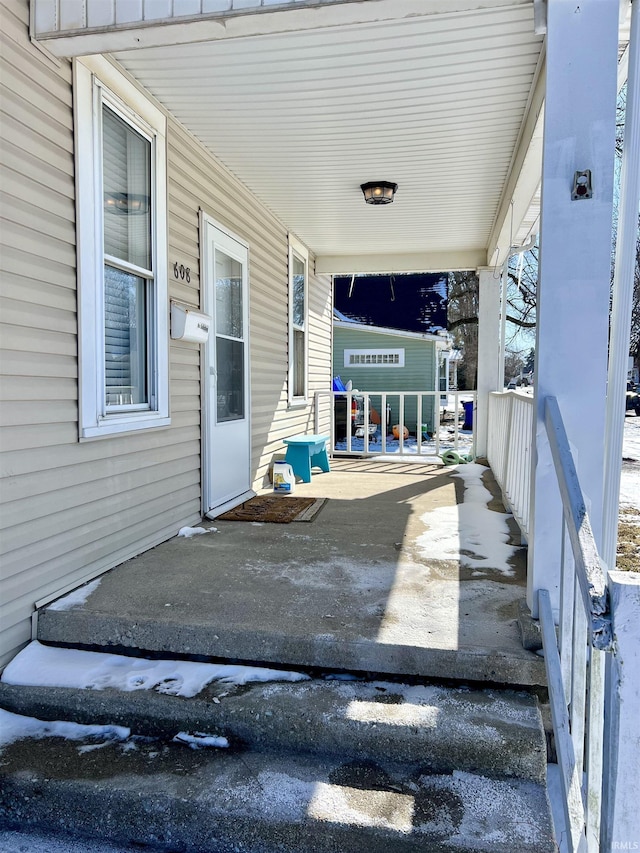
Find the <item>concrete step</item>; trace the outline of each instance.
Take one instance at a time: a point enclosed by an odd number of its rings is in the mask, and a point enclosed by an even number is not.
[[[37,636],[44,643],[78,646],[89,649],[126,654],[135,649],[150,654],[167,654],[216,660],[231,659],[240,662],[271,664],[289,668],[303,667],[388,675],[453,679],[519,687],[546,687],[546,673],[543,658],[522,648],[519,641],[509,649],[497,648],[482,644],[452,648],[432,648],[407,633],[404,642],[380,642],[378,638],[352,634],[327,615],[324,627],[301,623],[293,625],[290,619],[257,627],[249,618],[246,625],[239,619],[215,619],[215,615],[194,619],[184,615],[156,609],[147,617],[138,612],[133,616],[116,612],[105,612],[100,604],[94,609],[90,602],[68,610],[44,609],[39,612]],[[484,629],[488,636],[492,628],[489,616]]]
[[[228,749],[193,749],[177,743],[126,736],[126,731],[74,741],[53,736],[62,731],[49,723],[49,732],[28,720],[33,737],[4,745],[0,762],[0,825],[57,833],[67,832],[126,845],[141,844],[160,850],[205,853],[371,853],[443,853],[479,851],[530,853],[555,850],[545,787],[527,780],[497,780],[466,772],[434,774],[411,763],[349,760],[334,756],[294,754],[282,751],[258,750],[234,744]],[[5,731],[21,731],[21,719],[4,717]]]
[[[527,693],[424,686],[378,681],[369,682],[314,680],[291,683],[258,683],[236,686],[214,681],[191,698],[166,694],[155,690],[79,689],[0,683],[0,706],[11,712],[44,720],[70,720],[78,723],[126,726],[137,734],[171,739],[179,731],[203,731],[225,736],[235,747],[259,748],[266,743],[271,748],[309,754],[337,755],[346,760],[380,760],[413,763],[432,772],[471,771],[499,778],[519,777],[542,783],[546,770],[545,736],[536,698]],[[127,673],[128,662],[140,672],[144,663],[139,659],[80,652],[84,659],[96,658],[96,672],[102,659],[109,660],[120,681],[130,681],[136,676]],[[54,665],[65,669],[79,652],[73,650],[55,650]],[[155,686],[160,690],[171,689],[163,682]],[[12,676],[11,666],[4,677]]]

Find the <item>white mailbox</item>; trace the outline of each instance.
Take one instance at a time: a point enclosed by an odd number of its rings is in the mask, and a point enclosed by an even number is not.
[[[205,314],[192,309],[181,306],[174,302],[171,302],[171,338],[188,342],[203,343],[207,342],[212,324],[212,318]]]

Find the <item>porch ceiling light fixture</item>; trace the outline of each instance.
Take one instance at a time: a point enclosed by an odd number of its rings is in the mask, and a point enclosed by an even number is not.
[[[398,184],[385,181],[375,181],[362,184],[361,188],[363,192],[366,203],[376,205],[393,203],[395,193],[398,188]]]
[[[150,200],[146,195],[121,192],[104,192],[104,208],[106,212],[122,215],[139,215],[148,213]]]

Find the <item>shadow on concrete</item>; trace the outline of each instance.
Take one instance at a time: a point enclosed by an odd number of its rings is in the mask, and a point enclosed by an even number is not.
[[[241,522],[205,522],[218,530],[192,539],[175,538],[108,572],[84,605],[65,611],[44,610],[39,619],[39,639],[101,648],[259,662],[275,665],[517,684],[544,684],[544,661],[521,648],[516,623],[518,601],[524,597],[526,578],[523,554],[515,554],[509,574],[483,563],[481,569],[467,567],[463,559],[438,559],[438,548],[425,547],[421,539],[432,526],[437,542],[437,519],[459,519],[465,484],[448,469],[423,463],[335,459],[330,474],[314,474],[311,484],[298,484],[295,494],[330,498],[325,507],[312,523],[260,524]]]

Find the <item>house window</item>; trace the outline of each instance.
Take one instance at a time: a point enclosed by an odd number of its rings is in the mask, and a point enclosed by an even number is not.
[[[290,236],[289,250],[289,402],[294,404],[306,402],[307,395],[308,295],[308,254],[304,246]]]
[[[344,351],[344,367],[404,367],[405,359],[405,351],[403,347],[398,349],[349,349]]]
[[[86,62],[76,62],[74,70],[74,104],[76,129],[80,348],[80,437],[87,438],[168,425],[168,336],[166,234],[166,121],[164,115],[110,65],[96,56]]]

